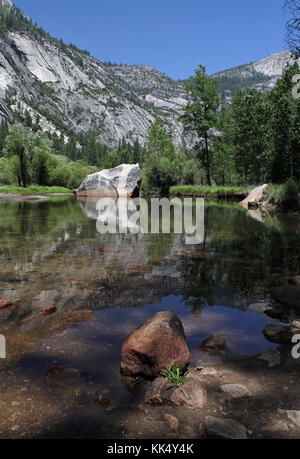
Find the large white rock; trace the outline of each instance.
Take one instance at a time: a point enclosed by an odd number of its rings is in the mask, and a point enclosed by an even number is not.
[[[138,197],[142,178],[141,170],[138,164],[133,165],[123,164],[115,168],[103,170],[94,174],[88,175],[81,185],[77,192],[77,196],[109,196],[118,198],[122,196],[133,197]]]
[[[263,201],[265,197],[267,192],[268,186],[269,185],[265,184],[261,186],[256,188],[250,192],[246,199],[239,203],[247,208],[254,208],[259,207],[259,206]]]

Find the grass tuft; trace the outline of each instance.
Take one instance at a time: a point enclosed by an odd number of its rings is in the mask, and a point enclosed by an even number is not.
[[[169,388],[174,386],[179,387],[187,380],[187,377],[189,373],[188,371],[183,374],[181,372],[176,362],[171,362],[168,369],[163,370],[161,373],[162,377],[163,376],[167,379]]]

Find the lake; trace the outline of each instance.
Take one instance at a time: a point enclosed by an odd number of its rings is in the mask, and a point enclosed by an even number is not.
[[[70,389],[68,385],[51,384],[51,378],[61,377],[53,369],[68,367],[74,370],[71,387],[86,394],[93,394],[101,388],[108,388],[117,405],[133,401],[138,395],[128,379],[121,376],[119,369],[121,347],[125,336],[159,311],[169,310],[177,314],[182,321],[193,358],[192,364],[219,357],[209,357],[198,349],[202,341],[212,333],[219,332],[226,340],[230,352],[243,355],[260,353],[277,346],[267,341],[262,332],[267,323],[276,323],[263,312],[270,308],[272,290],[285,282],[287,277],[300,273],[300,222],[292,216],[285,215],[269,216],[262,222],[258,214],[251,214],[237,204],[205,200],[205,228],[204,243],[197,245],[186,245],[184,235],[176,234],[99,234],[90,206],[68,196],[40,202],[0,202],[0,298],[13,302],[12,306],[0,312],[0,333],[6,338],[7,358],[0,360],[0,388],[7,402],[0,403],[3,417],[6,409],[8,417],[11,403],[19,403],[21,412],[36,419],[24,427],[25,436],[41,436],[50,422],[52,405],[56,417],[68,409],[75,409],[70,401]],[[83,397],[80,403],[87,416],[97,416],[97,408],[92,397]],[[47,315],[39,314],[51,305],[57,308],[55,313]],[[8,426],[0,427],[0,436],[7,436]],[[91,432],[86,422],[87,435]],[[47,414],[41,414],[43,406]],[[78,311],[85,311],[81,317]]]

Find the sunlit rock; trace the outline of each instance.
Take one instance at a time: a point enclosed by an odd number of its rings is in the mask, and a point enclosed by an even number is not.
[[[264,200],[266,196],[268,186],[269,185],[265,184],[261,186],[256,188],[249,193],[249,194],[240,204],[246,207],[247,208],[257,208]]]
[[[80,197],[94,196],[121,197],[125,196],[130,197],[135,197],[139,196],[140,187],[142,179],[141,169],[138,164],[133,165],[123,164],[115,168],[103,170],[97,173],[93,174],[87,176],[77,191],[77,196]]]

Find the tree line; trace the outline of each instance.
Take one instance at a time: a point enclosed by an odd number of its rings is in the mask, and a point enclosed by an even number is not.
[[[221,185],[240,186],[260,184],[265,182],[282,183],[290,179],[299,182],[300,176],[300,98],[295,97],[295,90],[294,76],[300,73],[298,63],[289,66],[271,91],[263,93],[253,88],[238,88],[232,97],[231,106],[227,107],[222,104],[217,80],[207,75],[205,67],[201,65],[186,83],[188,102],[179,118],[183,124],[186,132],[194,139],[192,146],[176,149],[172,137],[162,120],[158,118],[149,126],[145,146],[140,145],[138,139],[128,141],[124,137],[115,149],[99,143],[97,133],[93,131],[67,136],[42,132],[38,117],[33,121],[29,112],[25,113],[19,121],[24,125],[17,124],[9,128],[5,121],[0,126],[0,183],[17,183],[23,186],[30,184],[65,186],[71,188],[78,187],[87,173],[116,166],[122,163],[140,163],[143,171],[143,188],[167,194],[172,185]]]

